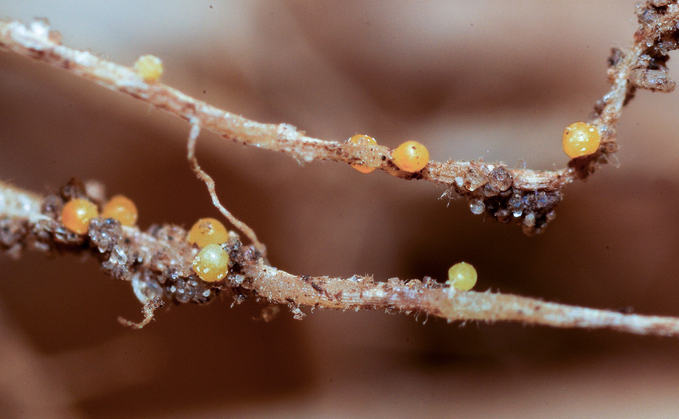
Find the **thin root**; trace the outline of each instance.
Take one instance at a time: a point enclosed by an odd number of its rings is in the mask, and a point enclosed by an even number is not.
[[[199,179],[204,181],[212,198],[213,204],[229,221],[233,225],[247,237],[248,237],[258,251],[265,257],[266,255],[266,248],[264,244],[259,241],[255,233],[251,228],[231,214],[220,202],[215,190],[215,182],[200,166],[195,155],[196,142],[200,131],[200,126],[193,122],[188,141],[188,153],[187,157],[193,171]]]
[[[154,318],[154,314],[155,310],[162,307],[164,303],[161,298],[156,297],[148,300],[142,307],[142,314],[144,315],[144,319],[142,322],[138,323],[125,319],[122,317],[118,317],[118,321],[123,325],[136,329],[140,329],[149,324]]]

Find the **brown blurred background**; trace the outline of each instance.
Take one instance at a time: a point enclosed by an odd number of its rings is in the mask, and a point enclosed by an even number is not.
[[[138,332],[118,325],[117,315],[140,320],[140,307],[128,284],[105,278],[93,261],[26,253],[19,261],[0,257],[0,417],[385,417],[389,416],[604,417],[669,417],[679,415],[679,340],[601,331],[561,330],[512,324],[448,324],[444,321],[373,312],[315,312],[296,322],[286,307],[271,324],[255,320],[266,306],[249,301],[232,309],[229,297],[205,307],[183,305],[161,310],[153,324]],[[3,1],[0,17],[29,21],[35,17],[48,18],[68,46],[87,50],[116,62],[131,65],[139,55],[151,53],[164,59],[163,82],[225,109],[262,122],[287,122],[318,138],[341,141],[362,132],[391,147],[411,138],[424,142],[435,160],[484,158],[537,169],[561,168],[568,162],[559,145],[563,126],[588,117],[596,100],[606,92],[606,61],[611,47],[627,47],[636,27],[632,2],[582,1],[547,2],[531,1],[326,2],[280,1],[51,2]],[[619,128],[619,168],[607,166],[586,182],[569,186],[556,218],[544,236],[524,237],[517,226],[504,225],[472,215],[463,200],[438,200],[443,191],[427,183],[397,179],[378,172],[365,176],[343,164],[315,163],[302,167],[284,155],[236,145],[204,131],[197,151],[202,165],[216,179],[220,196],[232,212],[253,227],[268,246],[272,264],[295,274],[346,276],[371,272],[376,279],[433,277],[443,279],[450,264],[463,260],[474,264],[479,272],[478,290],[491,289],[570,304],[613,309],[632,307],[636,313],[679,316],[678,250],[679,152],[677,107],[679,96],[642,91],[626,110]],[[103,181],[109,195],[123,193],[137,202],[142,229],[153,223],[192,224],[198,217],[217,216],[204,187],[190,171],[184,154],[189,125],[141,102],[29,60],[0,51],[0,178],[38,192],[53,191],[72,176]]]

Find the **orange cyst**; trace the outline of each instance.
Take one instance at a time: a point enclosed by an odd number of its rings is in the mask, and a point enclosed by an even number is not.
[[[368,146],[377,144],[376,140],[372,137],[362,134],[358,134],[353,136],[348,140],[351,142],[358,145],[364,145]],[[358,171],[364,173],[371,173],[376,168],[367,166],[361,163],[355,163],[351,166]]]
[[[85,199],[77,198],[66,203],[63,208],[61,216],[63,225],[69,230],[77,234],[86,234],[88,230],[90,220],[99,216],[97,206],[93,203]]]
[[[228,238],[228,232],[223,224],[219,221],[213,218],[204,218],[197,221],[190,230],[187,237],[187,241],[192,244],[195,244],[201,248],[205,247],[210,244],[218,244],[225,243]]]
[[[421,170],[429,163],[429,153],[426,147],[421,143],[414,141],[407,141],[400,145],[392,152],[392,156],[396,165],[402,170],[413,173]]]
[[[228,272],[229,256],[227,252],[218,244],[208,244],[197,254],[192,263],[193,269],[200,278],[206,282],[214,282],[219,281],[225,277]]]
[[[600,134],[595,126],[584,122],[576,122],[565,128],[563,135],[563,141],[562,143],[564,152],[571,158],[575,158],[592,154],[598,150],[600,143]]]
[[[119,221],[122,225],[130,227],[135,226],[138,216],[136,205],[128,198],[122,195],[116,195],[109,200],[103,208],[102,217],[105,218],[112,218]]]

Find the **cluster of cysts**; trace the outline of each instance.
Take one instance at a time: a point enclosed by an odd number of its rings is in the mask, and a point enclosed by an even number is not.
[[[562,146],[564,151],[571,159],[590,155],[596,152],[599,148],[601,139],[598,130],[594,125],[583,122],[576,122],[565,128],[562,140]],[[429,161],[429,153],[426,147],[421,143],[414,141],[406,141],[393,150],[392,155],[394,162],[399,169],[411,173],[419,172],[426,167]],[[359,145],[369,146],[377,144],[376,140],[372,137],[362,134],[358,134],[351,137],[348,141],[354,144]],[[361,163],[353,163],[352,166],[361,173],[370,173],[374,171],[376,167],[371,167]]]
[[[186,242],[199,249],[192,262],[192,270],[204,283],[213,283],[224,280],[229,272],[230,257],[226,247],[230,234],[222,223],[212,218],[203,218],[194,224],[186,237]],[[138,212],[135,204],[125,196],[117,195],[106,202],[100,214],[98,206],[88,199],[81,197],[73,197],[64,204],[61,213],[61,222],[66,229],[78,235],[87,235],[91,221],[99,219],[116,220],[124,227],[133,227],[137,224]],[[582,122],[578,122],[566,127],[563,136],[563,149],[569,157],[574,158],[585,156],[595,153],[599,148],[600,136],[595,126]],[[422,170],[429,163],[429,153],[425,146],[415,141],[407,141],[395,149],[392,154],[395,164],[402,170],[412,173]],[[450,267],[448,283],[452,290],[469,291],[476,283],[477,275],[472,265],[462,262]],[[141,273],[134,273],[131,279],[138,298],[143,302],[162,295],[159,284],[152,280],[141,278]],[[204,289],[196,280],[190,280],[196,284],[169,284],[175,288],[166,290],[167,295],[174,295],[179,302],[190,301],[191,290],[209,293],[209,289]],[[535,195],[517,198],[520,202],[513,203],[514,197],[510,197],[507,206],[521,208],[529,204],[523,201],[533,196],[534,205],[540,205],[539,192]],[[357,145],[376,145],[375,139],[366,135],[355,135],[348,140]],[[376,169],[356,162],[353,167],[360,172],[369,173]],[[101,229],[106,231],[106,226],[102,224]],[[497,209],[496,214],[505,209]]]
[[[414,141],[406,141],[393,150],[392,155],[394,162],[399,169],[411,173],[419,172],[426,167],[429,161],[429,153],[426,147],[421,143]],[[377,144],[376,140],[372,137],[362,134],[358,134],[351,137],[348,141],[357,145],[369,146]],[[376,167],[372,167],[359,163],[353,163],[352,166],[361,173],[370,173],[374,171]]]
[[[96,244],[101,247],[106,245],[104,237],[116,237],[109,220],[117,220],[122,226],[133,227],[137,224],[138,213],[135,204],[129,199],[121,195],[116,195],[104,205],[100,215],[97,204],[85,198],[74,198],[65,203],[61,212],[61,221],[65,228],[78,235],[86,235],[93,225],[98,229],[96,236]],[[212,283],[223,280],[229,272],[229,254],[225,248],[231,236],[222,223],[212,218],[204,218],[195,223],[186,237],[186,241],[199,249],[192,262],[192,270],[203,282]],[[204,293],[211,293],[196,281],[189,278],[188,280],[178,279],[169,285],[165,292],[180,302],[186,302],[190,300],[205,300],[210,295],[200,296]],[[144,303],[151,298],[163,296],[159,284],[152,278],[144,278],[141,273],[137,272],[132,275],[133,287],[138,298]],[[171,240],[175,235],[170,232],[156,232],[156,235],[168,236]],[[110,260],[104,263],[111,264],[115,262]],[[116,254],[116,249],[110,251]],[[112,255],[112,260],[118,256]],[[197,292],[201,294],[193,296]]]
[[[484,186],[482,196],[470,200],[470,208],[473,214],[481,214],[487,211],[500,221],[505,222],[512,217],[523,217],[523,223],[528,231],[535,229],[538,223],[550,221],[554,216],[553,210],[546,213],[543,220],[538,220],[535,214],[544,209],[553,207],[559,200],[558,196],[539,191],[529,194],[511,190],[512,177],[501,165],[487,174],[488,181]],[[564,129],[562,140],[563,151],[572,159],[592,155],[598,151],[601,143],[601,138],[598,130],[594,125],[583,122],[575,122]],[[395,164],[399,169],[412,173],[417,172],[425,168],[429,160],[429,152],[425,146],[415,141],[407,141],[396,148],[391,154]],[[449,269],[447,282],[452,292],[458,290],[467,291],[473,288],[477,279],[477,273],[473,266],[464,262],[456,264]],[[351,137],[348,141],[354,144],[369,146],[378,144],[375,139],[362,133]],[[362,163],[355,163],[351,166],[363,173],[371,173],[376,168],[367,166]],[[461,177],[458,181],[460,189],[469,187]]]

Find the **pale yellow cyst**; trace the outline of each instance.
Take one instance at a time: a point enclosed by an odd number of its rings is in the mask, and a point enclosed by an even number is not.
[[[456,290],[467,291],[471,290],[477,282],[477,273],[475,269],[472,265],[465,262],[460,262],[451,267],[448,272],[448,279],[447,283]]]
[[[154,82],[159,79],[163,72],[163,64],[160,58],[152,55],[145,55],[140,57],[134,64],[134,68],[137,73],[144,81],[149,82]]]
[[[210,244],[218,244],[225,243],[228,239],[228,232],[224,225],[219,221],[213,218],[204,218],[199,220],[193,225],[188,234],[187,239],[188,243],[195,244],[201,248],[205,247]]]
[[[222,280],[228,272],[229,258],[228,254],[220,245],[214,244],[209,244],[202,249],[195,257],[192,264],[193,269],[200,278],[201,279],[206,282],[214,282]]]

